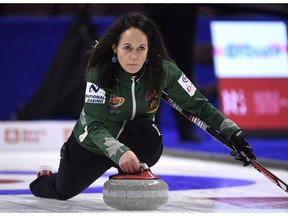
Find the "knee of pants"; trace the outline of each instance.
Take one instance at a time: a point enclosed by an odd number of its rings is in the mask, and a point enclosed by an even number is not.
[[[162,135],[159,129],[154,121],[150,119],[146,118],[141,118],[128,123],[122,135],[119,140],[131,149],[137,156],[141,160],[141,159],[146,161],[141,161],[146,163],[150,166],[155,164],[161,156],[163,148],[162,139]]]
[[[160,145],[158,149],[157,149],[152,152],[147,151],[147,152],[143,154],[144,153],[140,153],[137,155],[139,160],[141,161],[139,162],[143,162],[145,163],[150,167],[151,167],[157,163],[161,156],[163,151],[163,145]]]
[[[151,149],[155,148],[157,149],[162,143],[162,135],[159,128],[158,128],[156,124],[153,120],[146,118],[141,118],[128,123],[125,128],[123,133],[120,137],[119,140],[129,147],[136,147],[142,149],[142,150],[147,149]]]
[[[66,196],[57,191],[55,187],[54,186],[55,175],[51,176],[44,176],[36,178],[32,183],[30,183],[29,187],[32,194],[37,197],[48,198],[62,200],[67,200],[73,197],[71,196]]]

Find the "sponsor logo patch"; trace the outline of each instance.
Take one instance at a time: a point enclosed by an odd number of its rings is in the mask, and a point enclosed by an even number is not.
[[[110,108],[109,112],[112,113],[118,113],[121,111],[117,110],[117,108],[123,104],[124,104],[125,100],[125,98],[116,96],[117,95],[111,95],[109,101]]]
[[[147,113],[152,113],[156,112],[159,106],[158,100],[159,96],[155,90],[153,91],[148,93],[147,97],[146,95],[146,100],[147,104],[146,107]]]
[[[193,84],[187,77],[183,72],[181,76],[178,80],[178,82],[182,87],[191,97],[195,94],[196,88]]]
[[[85,94],[85,103],[101,104],[105,104],[105,100],[106,98],[105,93],[106,93],[103,89],[99,88],[96,84],[89,82],[87,82]]]

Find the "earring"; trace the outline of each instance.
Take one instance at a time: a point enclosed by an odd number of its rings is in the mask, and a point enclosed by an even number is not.
[[[149,59],[147,58],[146,57],[145,64],[148,64],[149,63]]]
[[[114,52],[113,54],[112,61],[114,63],[116,63],[118,60],[117,55],[116,57]]]

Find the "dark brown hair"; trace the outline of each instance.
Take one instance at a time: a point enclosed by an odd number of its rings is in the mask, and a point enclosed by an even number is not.
[[[86,73],[88,73],[90,69],[97,65],[101,64],[101,69],[96,71],[100,74],[97,74],[98,80],[96,81],[100,88],[111,88],[116,81],[115,72],[116,63],[112,63],[111,59],[113,55],[112,44],[118,44],[121,34],[126,30],[132,27],[138,28],[144,33],[145,33],[148,39],[149,50],[147,55],[149,60],[149,64],[144,64],[145,70],[144,81],[145,87],[149,90],[155,90],[158,92],[160,91],[164,75],[162,60],[165,59],[170,60],[168,55],[161,35],[155,23],[151,19],[144,15],[139,13],[131,13],[117,19],[108,29],[92,52],[89,59]]]

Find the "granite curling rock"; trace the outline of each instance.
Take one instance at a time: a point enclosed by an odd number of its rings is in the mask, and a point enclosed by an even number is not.
[[[119,174],[110,176],[108,181],[104,182],[103,193],[103,197],[104,203],[110,207],[121,210],[151,210],[156,209],[166,204],[168,200],[169,195],[169,191],[168,186],[165,182],[158,177],[153,174],[149,168],[145,163],[140,163],[141,172],[136,174]]]

